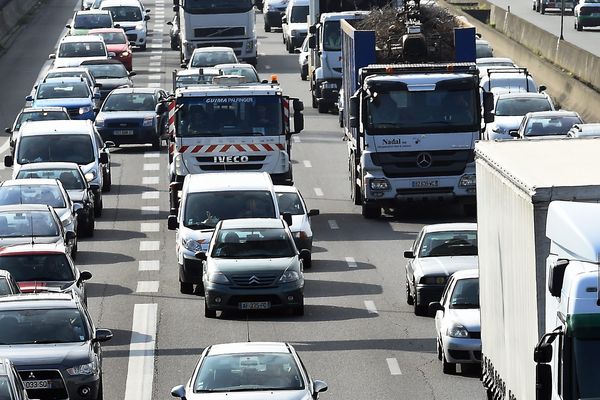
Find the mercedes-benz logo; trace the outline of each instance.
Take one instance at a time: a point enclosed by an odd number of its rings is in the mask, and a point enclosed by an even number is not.
[[[253,276],[249,278],[249,284],[258,284],[260,283],[260,279],[254,275]]]
[[[432,156],[428,153],[421,153],[417,155],[416,159],[416,163],[418,167],[423,168],[429,168],[432,164]]]

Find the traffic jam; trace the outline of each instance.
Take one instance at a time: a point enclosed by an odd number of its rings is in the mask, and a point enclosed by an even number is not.
[[[124,399],[272,399],[363,398],[363,389],[379,400],[405,395],[412,398],[565,399],[600,399],[596,363],[600,353],[599,260],[600,184],[595,175],[600,125],[561,107],[540,78],[508,57],[499,57],[473,26],[451,17],[455,35],[451,58],[428,42],[426,16],[442,7],[430,2],[294,0],[154,0],[80,0],[14,121],[7,129],[0,196],[0,400]],[[399,21],[401,45],[382,52],[374,15],[388,13]],[[597,1],[569,2],[578,31],[595,25],[590,13]],[[333,303],[340,297],[359,298],[362,310]],[[544,0],[536,0],[532,9],[543,14],[555,7]],[[334,281],[331,274],[355,274],[353,282]],[[409,381],[380,386],[383,375]],[[128,179],[143,167],[142,187]],[[387,327],[365,331],[379,317]],[[372,271],[379,271],[378,284],[366,283]],[[403,339],[382,339],[388,328]],[[393,293],[392,301],[378,298],[384,291]],[[370,358],[385,351],[382,363]],[[412,353],[411,362],[401,360],[404,352]],[[120,254],[126,247],[140,256]],[[423,362],[414,372],[406,366]],[[124,279],[135,279],[132,290]]]

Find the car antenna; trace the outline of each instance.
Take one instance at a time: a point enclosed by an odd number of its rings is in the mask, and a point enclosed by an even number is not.
[[[29,217],[30,221],[31,233],[31,245],[33,246],[35,245],[34,240],[34,232],[33,221],[32,214],[30,214]]]
[[[246,318],[247,334],[247,342],[251,342],[250,336],[249,321],[248,312],[246,312]]]

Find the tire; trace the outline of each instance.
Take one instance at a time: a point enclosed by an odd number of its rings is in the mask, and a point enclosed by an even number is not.
[[[456,364],[447,362],[445,356],[442,351],[442,361],[443,373],[445,374],[449,374],[451,375],[456,374]]]
[[[206,318],[216,318],[216,310],[212,310],[208,308],[206,299],[205,298],[205,302],[204,313]]]
[[[75,260],[77,259],[78,247],[78,242],[76,237],[75,242],[75,243],[72,249],[71,254],[72,259]]]
[[[304,269],[311,269],[312,267],[312,252],[306,260],[304,260],[303,265]]]
[[[288,41],[287,46],[288,53],[293,54],[295,50],[293,46],[293,43],[289,42]]]
[[[542,15],[545,14],[545,6],[542,4],[540,4],[540,12]]]
[[[198,284],[197,283],[195,291],[193,293],[198,296],[204,296],[205,294],[203,282],[202,282]]]
[[[318,111],[318,112],[324,114],[324,113],[328,113],[330,108],[329,104],[322,100],[320,101],[318,101],[318,107],[317,105]]]
[[[94,217],[100,217],[102,216],[103,208],[103,201],[101,197],[99,201],[95,203],[94,213]]]
[[[247,63],[248,63],[255,67],[256,67],[258,62],[258,58],[256,57],[254,57],[249,59],[248,58]]]
[[[439,340],[436,339],[436,345],[438,360],[442,361],[443,359],[443,351],[441,346],[440,345]]]
[[[152,145],[152,150],[156,151],[160,151],[161,149],[161,139],[159,135],[158,137],[153,140]]]
[[[423,305],[417,303],[416,300],[414,300],[413,305],[413,310],[415,315],[418,316],[426,316],[427,314],[427,307]]]
[[[406,301],[408,305],[413,305],[414,303],[414,299],[410,292],[410,286],[408,282],[408,278],[407,277],[406,290]]]
[[[96,398],[96,400],[103,400],[103,382],[101,377],[100,379],[98,391]]]
[[[184,282],[180,282],[180,293],[185,294],[193,294],[194,286],[193,288],[193,283]]]
[[[266,33],[271,32],[271,26],[265,23],[264,25],[264,29]]]
[[[293,308],[292,311],[293,315],[298,316],[303,316],[304,314],[304,297],[302,297],[300,303],[300,305]]]
[[[577,31],[581,31],[583,30],[583,26],[582,28],[581,24],[578,23],[576,19],[575,24],[575,28]]]
[[[315,96],[314,97],[314,93],[313,91],[312,98],[312,108],[318,108],[318,102]]]
[[[106,176],[105,178],[104,176],[102,191],[105,192],[109,192],[111,191],[112,181],[111,173],[109,172]]]
[[[95,224],[95,220],[92,213],[92,215],[89,221],[83,226],[82,231],[82,236],[87,237],[92,237],[94,236]]]
[[[171,38],[170,42],[170,46],[171,50],[177,50],[178,48],[177,43],[175,39],[176,38]]]
[[[363,203],[361,207],[362,207],[361,212],[363,217],[367,219],[375,219],[380,217],[381,215],[381,207],[372,205],[367,203]]]
[[[140,48],[142,51],[145,51],[147,47],[147,46],[146,42],[145,44],[141,45]]]

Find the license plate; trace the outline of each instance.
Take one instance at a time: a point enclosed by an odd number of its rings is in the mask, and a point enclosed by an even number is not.
[[[269,309],[270,307],[270,302],[240,302],[239,305],[239,309],[244,310],[258,310]]]
[[[47,380],[25,380],[27,381],[23,381],[23,382],[25,389],[48,389],[52,388],[51,381]]]
[[[129,135],[133,135],[134,133],[134,131],[132,130],[115,130],[114,133],[114,135],[124,135],[122,136]]]
[[[436,180],[419,180],[417,181],[412,181],[412,187],[415,188],[427,188],[438,187],[440,181]]]

